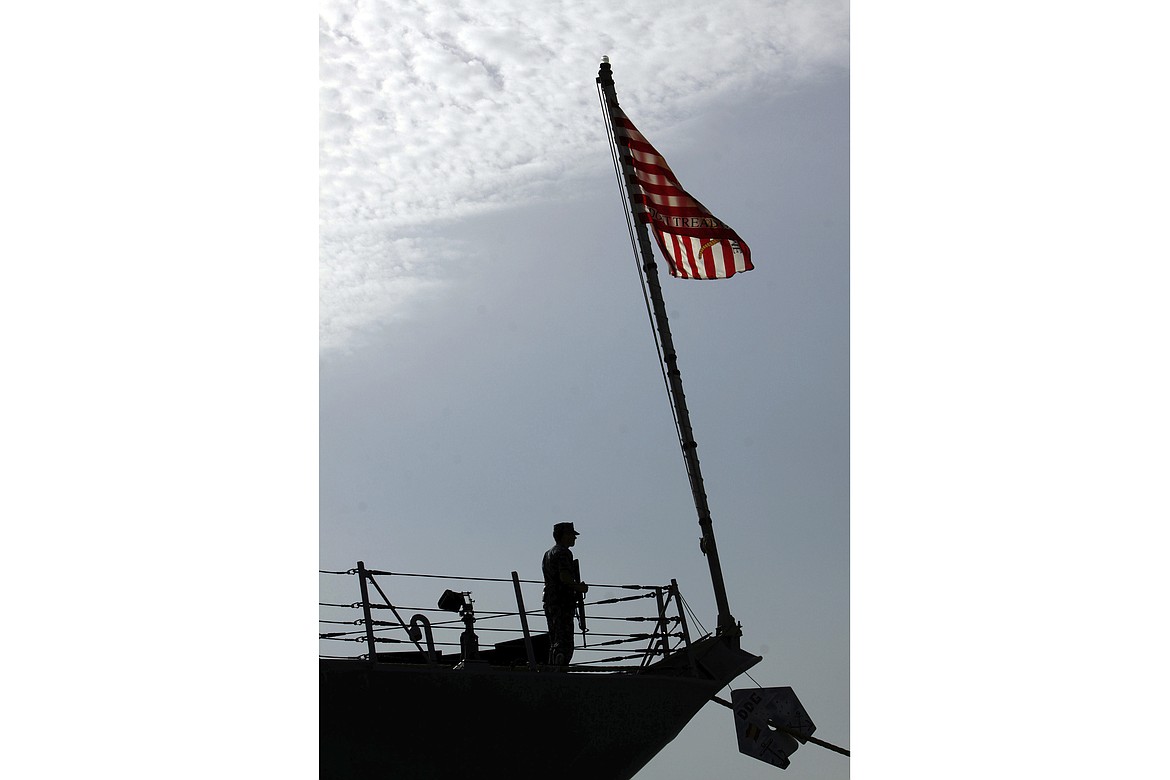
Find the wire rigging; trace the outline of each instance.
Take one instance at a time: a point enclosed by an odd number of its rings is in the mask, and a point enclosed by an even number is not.
[[[633,671],[613,664],[631,660],[641,660],[643,670],[650,659],[674,653],[688,641],[686,633],[679,631],[680,617],[667,614],[660,597],[668,590],[674,598],[678,591],[672,586],[591,583],[593,587],[642,591],[631,595],[593,599],[588,605],[613,607],[623,605],[638,607],[634,603],[656,598],[659,603],[655,615],[620,614],[623,610],[608,609],[606,614],[589,615],[599,623],[619,622],[655,623],[653,633],[636,633],[618,628],[589,634],[598,641],[592,646],[583,646],[577,649],[592,656],[619,649],[613,646],[650,642],[651,646],[642,650],[637,654],[576,661],[570,668],[583,671]],[[350,630],[321,630],[319,636],[320,641],[407,645],[412,644],[421,651],[420,643],[403,620],[403,613],[441,613],[448,616],[451,611],[432,607],[413,607],[393,603],[374,576],[423,577],[431,579],[468,580],[502,583],[514,583],[512,578],[462,577],[396,572],[365,568],[366,577],[383,603],[357,601],[351,603],[319,602],[320,607],[344,610],[390,610],[396,619],[385,620],[362,617],[348,620],[328,619],[327,613],[319,620],[322,629],[348,625]],[[477,611],[474,616],[477,629],[489,635],[509,635],[526,633],[522,628],[499,627],[499,620],[519,617],[519,611]],[[430,629],[449,632],[466,630],[463,619],[453,617],[429,622]],[[461,642],[431,641],[431,647],[463,647]],[[361,574],[357,568],[346,572],[320,570],[322,574]],[[410,639],[390,635],[405,629]],[[541,615],[543,610],[525,610],[525,615]],[[579,669],[586,664],[596,668]],[[368,654],[361,654],[357,658],[368,658]],[[322,658],[339,656],[321,654]],[[528,582],[543,584],[542,580]]]

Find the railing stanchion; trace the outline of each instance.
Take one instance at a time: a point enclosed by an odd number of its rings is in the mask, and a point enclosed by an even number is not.
[[[511,574],[514,586],[518,609],[525,642],[525,646],[528,660],[529,667],[532,671],[536,669],[536,664],[534,648],[528,624],[518,573],[514,570]]]
[[[671,579],[670,593],[675,600],[677,606],[679,623],[685,646],[689,646],[691,642],[688,629],[681,597],[676,579]]]
[[[371,614],[367,583],[367,572],[362,561],[358,561],[357,566],[360,584],[361,595],[369,657],[371,663],[376,663],[376,648],[374,636],[374,628]]]
[[[663,589],[656,586],[654,590],[658,613],[658,617],[657,630],[661,631],[660,644],[663,659],[670,654],[669,637],[669,627],[666,615],[666,605],[663,599]]]
[[[672,578],[670,588],[671,593],[676,602],[680,627],[683,638],[684,646],[688,649],[691,641],[685,616],[685,612],[680,591],[676,580]],[[698,673],[697,665],[693,654],[688,652],[687,655],[693,672],[697,677]]]

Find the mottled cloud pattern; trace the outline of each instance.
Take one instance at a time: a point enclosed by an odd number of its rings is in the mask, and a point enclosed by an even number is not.
[[[344,349],[366,329],[393,321],[446,283],[445,271],[467,248],[444,237],[443,226],[474,213],[517,205],[550,193],[550,186],[598,171],[587,169],[604,143],[593,79],[600,56],[610,55],[623,83],[640,87],[622,94],[623,104],[645,126],[670,125],[719,96],[767,83],[780,89],[827,67],[848,64],[848,0],[739,1],[714,3],[666,2],[590,4],[552,0],[488,0],[441,2],[402,0],[323,0],[320,21],[320,183],[321,349]]]

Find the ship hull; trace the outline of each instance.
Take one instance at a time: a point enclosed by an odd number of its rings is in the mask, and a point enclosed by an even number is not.
[[[376,777],[439,780],[489,775],[523,778],[550,775],[566,780],[628,780],[667,745],[725,683],[724,675],[691,674],[684,652],[670,659],[674,663],[640,674],[586,673],[482,665],[456,669],[446,666],[321,659],[320,664],[320,777],[329,780]],[[723,651],[707,654],[706,661],[731,659],[737,669],[760,659],[737,650],[732,657]]]
[[[544,773],[568,780],[578,778],[628,780],[668,743],[721,687],[717,681],[646,675],[590,675],[502,670],[493,666],[485,671],[321,660],[321,778],[463,778],[496,774],[509,777],[534,777]]]

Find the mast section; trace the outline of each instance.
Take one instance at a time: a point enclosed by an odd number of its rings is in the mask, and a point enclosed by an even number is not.
[[[740,628],[730,611],[709,509],[687,406],[653,252],[646,224],[639,216],[633,196],[637,186],[633,168],[621,159],[619,146],[619,157],[627,202],[632,217],[666,372],[667,382],[677,424],[680,443],[702,534],[700,544],[708,562],[718,614],[717,634],[737,638],[740,634]],[[613,109],[619,106],[610,65],[606,56],[601,63],[597,81],[603,93],[609,128],[614,128]],[[617,138],[613,135],[611,142],[617,145]]]

